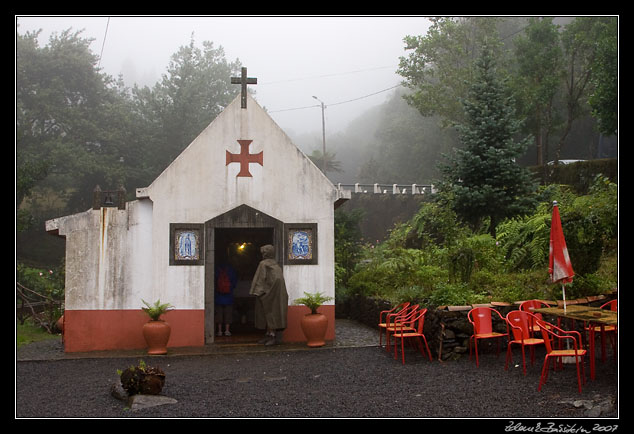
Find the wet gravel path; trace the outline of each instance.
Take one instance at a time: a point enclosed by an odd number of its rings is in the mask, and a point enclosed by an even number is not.
[[[479,368],[467,357],[449,362],[431,361],[408,349],[405,365],[378,346],[348,347],[333,346],[319,349],[288,350],[201,355],[143,357],[148,364],[160,366],[166,372],[166,383],[161,394],[176,399],[177,403],[132,411],[121,401],[110,395],[110,387],[118,378],[115,370],[126,368],[137,361],[133,358],[113,358],[16,361],[16,384],[15,417],[23,418],[307,418],[588,418],[588,408],[573,401],[584,400],[594,402],[612,400],[613,406],[599,415],[602,419],[618,417],[618,373],[614,363],[597,363],[596,381],[587,380],[582,394],[578,394],[574,364],[551,374],[541,392],[537,392],[543,355],[537,350],[535,366],[529,367],[526,377],[519,366],[504,370],[504,355],[483,354]],[[514,352],[516,364],[522,356]]]

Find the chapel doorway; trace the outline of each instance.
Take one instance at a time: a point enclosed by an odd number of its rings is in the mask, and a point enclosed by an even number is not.
[[[255,297],[248,295],[252,279],[262,257],[259,249],[264,245],[271,244],[275,247],[277,262],[282,265],[283,246],[282,242],[284,223],[247,205],[241,205],[210,220],[205,223],[205,342],[210,343],[244,343],[255,342],[263,336],[265,331],[254,329],[254,317]],[[217,325],[215,319],[215,270],[218,265],[230,263],[235,269],[238,280],[235,292],[232,313],[231,336],[217,336]]]
[[[229,309],[231,313],[231,321],[229,327],[230,335],[224,334],[226,327],[223,323],[220,328],[221,335],[218,334],[218,318],[216,318],[216,343],[237,343],[260,339],[263,332],[254,328],[255,297],[249,294],[252,281],[259,263],[262,259],[260,247],[267,244],[273,244],[273,228],[215,228],[215,269],[228,264],[231,268],[237,281],[233,296],[233,305]],[[214,314],[218,315],[218,308]],[[219,298],[216,294],[216,303]]]

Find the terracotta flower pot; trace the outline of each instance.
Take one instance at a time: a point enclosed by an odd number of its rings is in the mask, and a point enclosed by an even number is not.
[[[171,327],[166,321],[160,320],[150,321],[144,324],[143,329],[143,334],[148,345],[148,354],[153,355],[161,355],[167,353],[167,345],[171,332]]]
[[[317,347],[325,345],[325,341],[324,339],[328,324],[328,318],[322,314],[318,313],[316,314],[308,314],[303,317],[301,321],[301,327],[307,339],[307,345],[310,347]]]

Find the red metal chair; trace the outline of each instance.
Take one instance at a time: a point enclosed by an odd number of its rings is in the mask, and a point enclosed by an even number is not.
[[[581,334],[577,331],[566,331],[549,323],[537,319],[537,322],[540,327],[547,353],[544,360],[538,391],[540,391],[542,386],[546,382],[548,375],[550,359],[559,359],[560,363],[563,357],[574,357],[576,365],[579,393],[582,393],[582,387],[581,374],[583,374],[583,383],[585,383],[584,357],[587,351],[581,348]],[[553,344],[553,339],[562,340],[566,340],[570,342],[572,348],[562,349],[554,349]]]
[[[468,314],[468,321],[472,324],[474,332],[469,341],[470,359],[472,355],[472,340],[475,345],[476,361],[476,365],[479,366],[478,349],[478,340],[484,339],[497,338],[498,354],[499,356],[499,338],[508,337],[508,333],[501,333],[493,331],[493,320],[492,313],[495,313],[506,325],[506,321],[498,311],[494,309],[486,307],[478,307],[470,310]]]
[[[550,305],[540,300],[529,300],[525,301],[520,304],[520,310],[531,313],[535,317],[540,320],[543,320],[542,314],[534,311],[534,309],[542,308],[546,308],[550,307]],[[532,333],[539,333],[539,327],[532,320],[529,325]]]
[[[396,315],[397,317],[400,313],[402,315],[404,310],[410,305],[410,302],[405,302],[400,304],[389,310],[385,310],[380,312],[378,327],[379,327],[379,345],[382,346],[382,334],[389,326],[394,324]]]
[[[585,331],[589,332],[591,331],[601,336],[601,361],[606,362],[606,338],[609,338],[613,349],[614,359],[616,361],[617,326],[607,325],[599,325],[590,323],[585,326]],[[617,311],[617,300],[612,300],[599,307],[602,309],[608,309],[613,311]]]
[[[508,370],[509,361],[512,361],[512,344],[521,344],[523,369],[523,374],[526,375],[525,350],[526,345],[530,347],[531,355],[531,365],[534,365],[534,347],[537,345],[544,345],[544,340],[540,338],[534,338],[532,333],[531,326],[538,320],[533,315],[525,311],[517,310],[508,313],[506,318],[509,331],[509,340],[507,348],[507,353],[505,369]]]
[[[415,326],[413,320],[412,320],[414,316],[419,309],[419,304],[413,304],[415,305],[410,305],[406,308],[400,311],[398,315],[394,316],[392,320],[388,324],[386,328],[386,351],[390,351],[390,337],[394,332],[398,330],[409,331],[415,331]]]
[[[432,361],[431,355],[426,338],[423,333],[424,322],[427,309],[418,309],[413,315],[408,323],[402,323],[396,329],[391,336],[394,338],[394,357],[396,360],[398,341],[400,337],[401,347],[402,362],[404,365],[404,345],[406,339],[411,340],[411,339],[415,340],[417,346],[420,352],[424,355],[423,346],[422,347],[423,342],[430,361]],[[415,330],[407,330],[407,326],[413,326]]]

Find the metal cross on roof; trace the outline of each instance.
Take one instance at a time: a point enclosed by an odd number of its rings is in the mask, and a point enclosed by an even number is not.
[[[246,109],[247,107],[247,84],[257,84],[257,78],[247,78],[247,68],[242,66],[241,71],[241,77],[231,77],[231,84],[241,84],[241,108]]]

